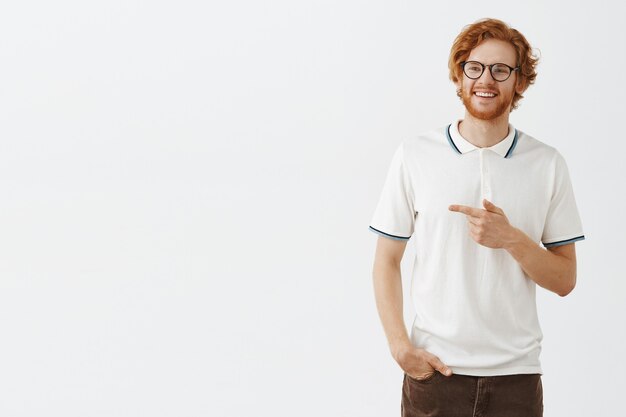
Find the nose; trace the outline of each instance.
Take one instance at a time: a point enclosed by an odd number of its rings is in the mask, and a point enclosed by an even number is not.
[[[496,80],[492,77],[491,72],[489,67],[485,67],[483,72],[479,78],[475,80],[477,82],[481,81],[486,84],[489,84],[496,83]]]
[[[492,84],[496,82],[496,81],[491,74],[491,71],[490,71],[488,66],[484,66],[483,73],[478,78],[474,79],[474,82],[477,83],[488,84]]]

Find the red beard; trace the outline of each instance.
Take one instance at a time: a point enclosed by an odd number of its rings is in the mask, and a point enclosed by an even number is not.
[[[493,103],[485,105],[474,105],[472,102],[473,94],[469,94],[464,90],[462,88],[461,93],[462,101],[468,112],[474,117],[481,120],[492,120],[498,118],[506,112],[510,112],[514,94],[514,91],[508,96],[499,94],[491,100],[497,101],[495,105]]]

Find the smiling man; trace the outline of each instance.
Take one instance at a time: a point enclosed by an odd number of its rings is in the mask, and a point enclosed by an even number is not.
[[[524,36],[498,19],[483,19],[464,28],[453,43],[449,60],[450,77],[466,110],[463,119],[403,141],[395,152],[369,229],[379,235],[373,270],[376,303],[392,355],[404,372],[401,408],[403,416],[453,416],[534,417],[544,415],[540,357],[542,334],[538,319],[535,298],[537,285],[563,297],[571,292],[576,282],[575,242],[585,239],[565,159],[557,150],[514,127],[508,119],[529,86],[535,82],[537,60]],[[404,325],[400,263],[410,237],[416,241],[410,295],[416,313],[409,336]]]

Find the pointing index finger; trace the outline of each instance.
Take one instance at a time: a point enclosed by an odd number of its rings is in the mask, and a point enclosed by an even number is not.
[[[480,214],[481,210],[479,209],[463,205],[450,205],[449,208],[450,211],[460,212],[465,214],[468,215],[478,217]]]

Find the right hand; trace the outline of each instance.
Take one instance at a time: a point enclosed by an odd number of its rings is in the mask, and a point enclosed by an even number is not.
[[[399,349],[394,356],[396,361],[404,371],[407,374],[411,377],[418,380],[422,379],[426,379],[433,375],[434,372],[439,372],[446,376],[450,376],[452,372],[438,357],[423,349],[411,346],[405,346]]]

